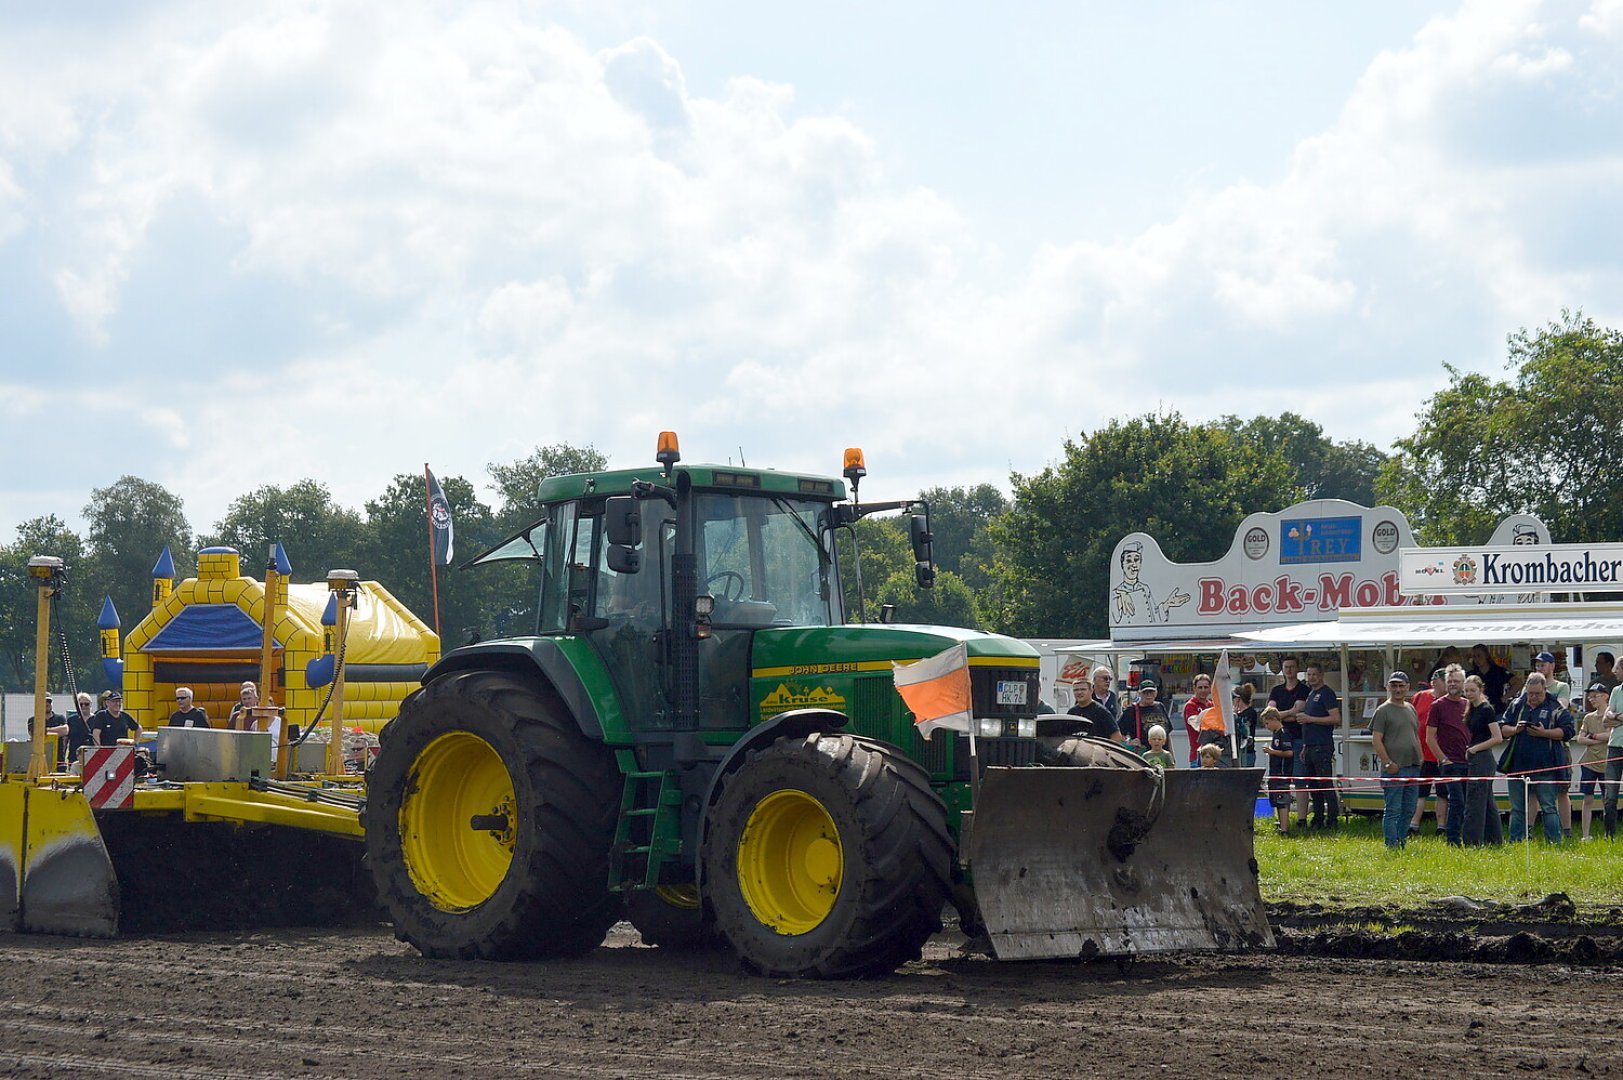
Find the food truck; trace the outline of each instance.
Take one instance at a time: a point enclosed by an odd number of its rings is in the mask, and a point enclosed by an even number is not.
[[[1512,515],[1499,524],[1487,545],[1418,549],[1406,517],[1393,507],[1365,507],[1339,500],[1317,500],[1247,517],[1238,525],[1230,551],[1210,563],[1180,564],[1167,559],[1154,537],[1140,532],[1124,536],[1113,553],[1109,599],[1111,638],[1063,647],[1048,700],[1063,710],[1070,702],[1069,688],[1099,662],[1110,667],[1128,701],[1144,678],[1156,678],[1174,730],[1171,735],[1179,764],[1187,760],[1188,737],[1180,718],[1197,673],[1214,671],[1219,655],[1228,652],[1234,681],[1252,683],[1260,711],[1286,657],[1320,665],[1342,702],[1342,722],[1336,738],[1336,760],[1344,804],[1359,811],[1381,808],[1378,774],[1368,727],[1390,671],[1405,670],[1419,691],[1434,668],[1457,661],[1470,673],[1477,644],[1512,678],[1509,701],[1540,650],[1558,655],[1558,675],[1580,696],[1600,652],[1623,657],[1623,602],[1590,598],[1608,594],[1617,574],[1603,575],[1609,554],[1623,571],[1623,545],[1553,546],[1544,523],[1531,515]],[[1525,567],[1523,571],[1488,573],[1508,566]]]

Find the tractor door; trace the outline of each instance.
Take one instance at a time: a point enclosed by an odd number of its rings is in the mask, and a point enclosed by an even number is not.
[[[602,500],[581,502],[573,530],[572,553],[569,560],[569,602],[578,628],[590,631],[587,636],[602,659],[616,687],[632,731],[670,729],[674,714],[668,698],[668,665],[664,645],[671,603],[669,559],[674,522],[662,504],[649,500],[643,508],[643,565],[638,573],[619,573],[608,565]]]
[[[702,729],[745,729],[757,719],[748,715],[752,641],[755,630],[773,627],[829,625],[837,619],[836,588],[830,588],[831,563],[818,537],[819,505],[772,495],[701,493],[696,499],[696,551],[702,591],[715,597],[711,638],[700,645],[699,688],[699,724]]]

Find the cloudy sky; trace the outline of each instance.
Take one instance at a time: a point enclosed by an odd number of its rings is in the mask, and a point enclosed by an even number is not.
[[[1038,470],[1107,419],[1169,407],[1196,419],[1297,409],[1337,436],[1390,444],[1445,377],[1442,365],[1500,372],[1506,334],[1577,307],[1609,326],[1623,320],[1623,2],[1272,2],[886,3],[630,2],[37,4],[0,0],[0,537],[50,511],[76,523],[90,491],[128,472],[166,485],[206,531],[243,490],[315,476],[353,507],[424,463],[483,482],[486,467],[556,441],[595,445],[620,466],[651,458],[657,430],[677,429],[687,458],[836,472],[843,446],[867,448],[872,498]]]

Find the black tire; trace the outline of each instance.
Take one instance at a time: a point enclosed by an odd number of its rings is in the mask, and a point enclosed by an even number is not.
[[[848,978],[887,973],[920,956],[924,942],[941,928],[941,914],[951,886],[952,846],[943,804],[930,787],[928,773],[897,750],[879,742],[845,734],[813,734],[801,739],[785,739],[748,753],[745,762],[725,779],[709,818],[704,853],[704,890],[719,929],[747,966],[764,975]],[[765,799],[782,793],[799,802],[808,796],[823,808],[836,833],[843,867],[828,910],[794,931],[782,933],[762,920],[746,897],[739,851],[752,817]]]
[[[695,889],[690,899],[684,889],[680,894],[664,895],[655,890],[637,890],[625,894],[625,917],[637,929],[645,944],[675,951],[695,951],[717,949],[725,946],[726,942],[706,918]]]
[[[379,756],[368,777],[368,802],[363,814],[368,862],[380,900],[393,921],[397,936],[431,957],[509,960],[578,955],[597,947],[620,914],[619,898],[608,889],[609,856],[617,817],[621,780],[611,752],[583,735],[557,699],[538,684],[498,672],[462,672],[441,679],[408,698],[382,738]],[[511,781],[511,805],[492,807],[507,814],[512,859],[504,871],[498,863],[449,901],[413,878],[414,867],[431,882],[440,866],[454,876],[458,862],[425,851],[419,833],[409,834],[408,820],[441,805],[433,800],[457,785],[448,780],[433,797],[419,785],[425,764],[433,766],[442,750],[423,753],[447,735],[449,745],[472,749],[481,775]],[[425,832],[445,825],[450,843],[484,843],[451,834],[458,827],[497,843],[497,832],[477,833],[468,825],[432,817]],[[485,753],[487,748],[499,758],[499,769]]]
[[[1091,736],[1080,736],[1061,739],[1053,749],[1041,751],[1038,762],[1045,766],[1113,768],[1141,771],[1151,769],[1150,764],[1131,750],[1115,742]]]

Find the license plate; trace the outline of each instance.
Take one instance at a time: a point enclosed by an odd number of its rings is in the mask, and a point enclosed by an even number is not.
[[[1027,683],[1023,681],[1009,681],[1001,680],[996,682],[996,697],[998,705],[1007,705],[1022,706],[1027,703]]]

